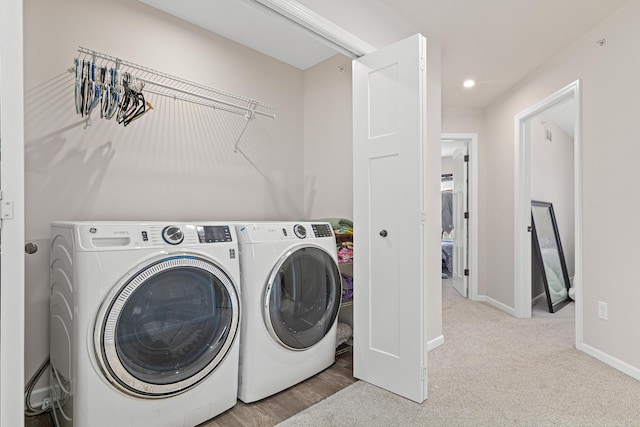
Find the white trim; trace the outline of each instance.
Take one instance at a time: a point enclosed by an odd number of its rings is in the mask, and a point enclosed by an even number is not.
[[[512,316],[516,317],[515,314],[516,312],[514,308],[510,307],[505,304],[485,295],[478,295],[477,301],[486,303]]]
[[[531,148],[530,133],[527,127],[529,120],[548,109],[571,98],[575,99],[574,148],[575,234],[575,259],[576,269],[574,283],[576,290],[576,344],[579,336],[582,341],[582,287],[580,283],[582,275],[582,124],[580,89],[580,81],[577,80],[515,116],[514,121],[515,136],[514,141],[514,277],[514,301],[516,317],[531,318],[531,235],[526,228],[531,225]]]
[[[478,286],[478,274],[479,270],[478,253],[479,214],[478,205],[478,180],[479,160],[478,133],[443,133],[440,139],[453,140],[459,140],[468,141],[469,168],[468,181],[469,179],[468,194],[469,201],[468,210],[470,214],[468,251],[469,287],[468,294],[470,300],[479,301]]]
[[[583,343],[584,320],[583,311],[584,304],[583,293],[583,207],[582,174],[582,93],[580,79],[575,82],[574,95],[574,101],[576,106],[574,112],[575,116],[574,135],[574,188],[575,230],[575,270],[573,282],[575,305],[575,338],[576,346],[579,350]]]
[[[589,345],[583,343],[576,348],[604,363],[637,380],[640,380],[640,369],[631,365],[597,349]]]
[[[530,133],[525,118],[518,115],[515,119],[514,175],[515,181],[514,188],[515,192],[514,199],[515,204],[514,210],[514,304],[516,317],[531,318],[531,261],[531,253],[530,244],[525,243],[531,239],[527,228],[530,224],[530,203],[531,199],[530,192],[531,183],[530,172],[530,141],[528,137]]]
[[[427,351],[428,352],[444,344],[444,337],[445,336],[441,335],[427,342]]]
[[[555,93],[515,116],[514,121],[515,136],[514,141],[515,162],[514,168],[514,288],[516,317],[531,318],[531,252],[530,235],[526,227],[531,225],[530,205],[531,201],[530,149],[529,132],[527,128],[527,121],[545,110],[569,99],[573,98],[575,102],[574,143],[574,199],[575,221],[575,270],[574,283],[576,308],[575,313],[575,325],[576,347],[581,349],[583,338],[583,291],[582,287],[583,251],[582,169],[582,105],[580,80],[576,80]]]
[[[0,276],[0,426],[24,426],[24,291],[24,116],[23,53],[23,0],[1,0],[0,5],[0,136],[2,140],[2,156],[0,168],[3,202],[13,202],[13,219],[2,219],[1,241]]]
[[[331,47],[348,56],[354,59],[369,53],[376,51],[376,48],[361,40],[352,34],[341,28],[332,22],[293,0],[251,0],[255,3],[307,30]]]

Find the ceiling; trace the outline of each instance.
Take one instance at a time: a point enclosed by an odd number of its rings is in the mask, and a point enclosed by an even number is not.
[[[170,0],[139,0],[142,2],[232,40],[261,52],[303,70],[308,68],[336,54],[335,50],[326,44],[319,41],[305,30],[286,21],[262,7],[250,1],[238,0],[184,0],[180,1]]]
[[[438,41],[442,47],[442,94],[444,107],[483,108],[561,51],[629,0],[317,0],[298,0],[299,4],[329,20],[376,48],[381,48],[395,41],[419,32]],[[324,43],[306,33],[294,24],[284,25],[281,19],[248,0],[139,0],[145,3],[304,70],[336,53]],[[462,81],[468,78],[476,79],[477,85],[471,89],[462,89]]]

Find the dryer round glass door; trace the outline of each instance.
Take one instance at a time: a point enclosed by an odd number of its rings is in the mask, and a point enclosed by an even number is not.
[[[106,302],[98,316],[94,338],[98,357],[103,371],[111,382],[122,390],[135,395],[149,397],[163,397],[185,391],[199,382],[212,372],[224,358],[235,338],[239,319],[239,298],[234,284],[224,271],[212,262],[196,256],[182,255],[162,258],[147,264],[128,278]]]
[[[338,313],[341,295],[341,277],[337,264],[327,252],[317,247],[306,246],[290,251],[281,258],[273,270],[267,283],[264,308],[265,323],[272,337],[284,347],[295,350],[303,350],[311,347],[321,341],[334,324]]]

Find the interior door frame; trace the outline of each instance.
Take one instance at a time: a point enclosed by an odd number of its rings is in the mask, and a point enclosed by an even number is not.
[[[469,238],[467,250],[468,254],[469,284],[468,295],[470,300],[476,301],[483,300],[479,297],[478,290],[478,274],[479,270],[478,259],[478,159],[478,133],[442,133],[441,139],[463,141],[467,142],[467,152],[469,156],[468,187],[468,205],[469,217],[468,228]]]
[[[530,122],[533,117],[558,104],[571,99],[575,100],[574,115],[574,198],[575,232],[575,274],[574,278],[575,302],[575,331],[576,347],[580,348],[583,338],[583,300],[582,296],[583,248],[582,171],[582,116],[581,83],[578,79],[517,115],[514,119],[515,136],[514,141],[515,162],[514,177],[515,204],[514,209],[514,282],[515,316],[521,318],[531,318],[531,235],[526,228],[531,226],[531,155]]]
[[[25,313],[24,300],[25,285],[24,280],[24,102],[23,75],[23,0],[1,0],[0,5],[0,136],[2,140],[2,153],[0,182],[2,186],[2,214],[0,276],[0,426],[24,426],[24,317]]]

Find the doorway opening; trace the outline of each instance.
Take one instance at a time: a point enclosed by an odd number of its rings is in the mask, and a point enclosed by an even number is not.
[[[477,134],[455,133],[447,133],[441,135],[441,159],[442,179],[441,184],[443,220],[441,237],[442,255],[442,278],[450,283],[461,296],[474,300],[478,300],[478,164],[478,139]]]
[[[581,284],[582,262],[582,207],[581,188],[582,184],[581,153],[581,112],[580,81],[577,80],[515,116],[515,161],[514,188],[515,192],[514,223],[514,288],[516,317],[532,318],[532,294],[531,201],[534,194],[540,194],[538,178],[533,178],[537,166],[532,165],[532,139],[537,128],[542,127],[542,138],[551,144],[553,140],[553,132],[549,131],[550,122],[554,122],[554,126],[560,127],[560,122],[566,121],[564,132],[573,136],[573,147],[570,160],[573,171],[568,178],[573,200],[570,206],[564,208],[569,218],[564,227],[566,236],[570,236],[565,243],[565,256],[572,260],[573,282],[575,309],[576,346],[582,341],[582,289]],[[532,179],[537,180],[532,190]],[[560,197],[557,203],[564,203]],[[567,119],[561,119],[562,114]]]

